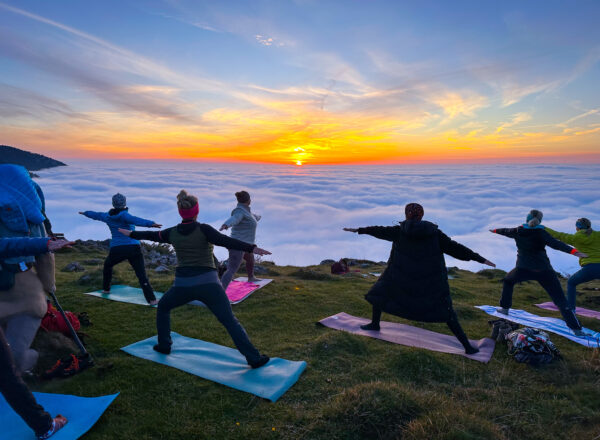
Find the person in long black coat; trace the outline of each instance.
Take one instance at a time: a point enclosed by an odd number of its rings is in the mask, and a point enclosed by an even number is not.
[[[381,311],[411,320],[429,322],[445,322],[464,347],[466,353],[473,354],[479,351],[471,345],[459,322],[451,300],[444,254],[466,261],[473,260],[494,267],[494,264],[468,248],[452,240],[433,223],[422,220],[424,213],[423,207],[415,202],[405,206],[406,219],[397,226],[376,226],[356,228],[343,228],[347,231],[370,235],[393,243],[386,270],[365,296],[366,300],[373,305],[372,323],[360,327],[366,330],[380,330]]]

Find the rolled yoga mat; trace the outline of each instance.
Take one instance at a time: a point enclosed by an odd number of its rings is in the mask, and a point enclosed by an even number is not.
[[[173,342],[171,354],[167,355],[156,352],[152,347],[158,342],[155,336],[122,348],[122,350],[134,356],[176,368],[189,373],[275,402],[296,382],[306,367],[306,361],[290,361],[279,358],[273,358],[264,366],[253,370],[247,363],[245,357],[235,349],[183,336],[172,331],[171,335]]]
[[[76,440],[90,430],[117,396],[119,393],[111,395],[96,397],[81,397],[70,395],[39,393],[32,393],[40,405],[53,417],[60,414],[67,418],[68,422],[62,429],[52,436],[52,440]],[[36,440],[35,434],[8,404],[2,395],[0,395],[0,439],[23,440]]]
[[[371,320],[350,315],[342,312],[319,321],[319,323],[327,327],[402,345],[426,349],[433,351],[460,355],[470,359],[486,363],[491,359],[495,346],[495,341],[489,338],[485,338],[478,340],[470,340],[471,344],[480,350],[477,354],[470,355],[466,354],[462,345],[454,336],[442,334],[404,324],[388,322],[380,322],[380,331],[361,330],[360,325],[368,324]]]
[[[600,333],[594,331],[583,327],[583,330],[589,335],[582,337],[578,337],[574,335],[563,320],[557,318],[547,317],[543,317],[518,309],[510,309],[508,316],[496,311],[496,307],[488,305],[475,306],[490,315],[524,325],[530,327],[548,331],[559,335],[579,344],[590,347],[600,347]]]
[[[600,320],[600,312],[593,310],[580,307],[577,307],[575,311],[577,315],[596,319]],[[555,311],[559,311],[558,307],[552,302],[547,302],[539,304],[535,304],[537,307],[548,310]]]

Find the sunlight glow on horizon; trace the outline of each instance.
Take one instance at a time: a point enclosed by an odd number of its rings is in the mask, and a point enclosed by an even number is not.
[[[333,2],[326,7],[316,3],[262,3],[251,8],[241,1],[234,9],[207,2],[182,0],[175,3],[119,2],[90,6],[67,0],[64,5],[35,0],[0,0],[0,103],[0,143],[60,158],[80,158],[231,161],[304,165],[317,164],[572,161],[600,162],[600,43],[600,33],[594,19],[600,7],[592,3],[573,8],[534,1],[527,5],[478,6],[465,15],[463,6],[438,2],[439,14],[427,14],[420,8],[393,2],[354,3]],[[113,7],[121,13],[116,17],[106,12]]]

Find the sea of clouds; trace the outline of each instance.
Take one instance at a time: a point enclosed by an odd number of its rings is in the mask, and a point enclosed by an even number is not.
[[[179,221],[175,200],[176,194],[183,188],[200,199],[200,220],[218,229],[236,205],[234,193],[242,189],[249,191],[252,197],[252,211],[262,215],[257,231],[257,244],[273,252],[271,259],[280,265],[301,265],[318,264],[322,259],[348,257],[378,261],[387,260],[391,244],[371,237],[344,232],[341,228],[375,225],[393,225],[404,218],[404,204],[415,201],[424,205],[426,219],[437,224],[445,233],[507,270],[513,268],[516,257],[514,240],[488,232],[495,227],[513,227],[522,223],[531,208],[544,211],[544,224],[558,230],[574,233],[575,219],[587,216],[596,227],[600,227],[600,165],[456,165],[302,166],[185,162],[93,161],[76,161],[67,166],[40,171],[38,181],[45,193],[48,214],[56,232],[64,232],[69,239],[106,239],[109,235],[106,225],[78,215],[78,211],[92,210],[105,211],[111,207],[111,197],[116,191],[126,195],[131,214],[171,226]],[[579,267],[577,258],[548,248],[548,253],[556,270],[572,274]],[[447,265],[476,271],[486,267],[478,263],[459,261],[447,256]],[[218,247],[215,253],[219,259],[227,258],[227,251]]]

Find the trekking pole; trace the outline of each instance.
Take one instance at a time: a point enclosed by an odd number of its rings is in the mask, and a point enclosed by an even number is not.
[[[73,327],[59,303],[55,293],[55,287],[50,292],[50,294],[56,307],[59,311],[70,330],[72,336],[80,350],[82,355],[91,358],[91,357],[82,343]]]

